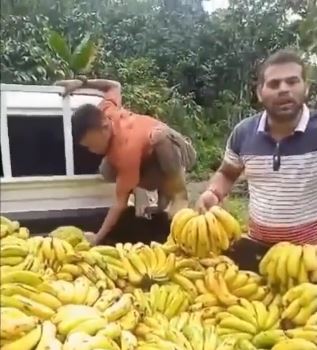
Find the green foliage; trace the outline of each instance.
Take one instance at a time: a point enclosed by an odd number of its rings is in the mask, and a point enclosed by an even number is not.
[[[11,2],[3,2],[1,23],[1,61],[2,81],[7,83],[50,84],[57,79],[89,72],[89,76],[118,79],[123,85],[124,101],[127,106],[140,113],[149,114],[161,119],[192,138],[198,152],[199,160],[193,176],[201,175],[218,166],[221,160],[226,138],[234,125],[248,114],[258,108],[254,91],[256,67],[268,54],[280,48],[292,46],[307,52],[316,52],[316,0],[303,1],[291,0],[231,0],[229,7],[210,14],[203,12],[200,0],[120,0],[55,0],[16,0]],[[289,23],[289,9],[300,16],[297,21]],[[316,69],[312,65],[311,74]]]

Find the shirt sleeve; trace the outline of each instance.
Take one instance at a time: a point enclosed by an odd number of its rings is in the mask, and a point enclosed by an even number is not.
[[[242,159],[240,155],[241,143],[242,141],[238,126],[236,126],[230,136],[227,142],[224,158],[224,161],[237,168],[239,168],[243,167],[243,163]]]

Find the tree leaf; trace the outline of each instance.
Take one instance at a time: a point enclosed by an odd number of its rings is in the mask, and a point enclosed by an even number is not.
[[[94,44],[90,39],[90,35],[86,35],[80,43],[75,49],[71,57],[70,66],[72,70],[76,73],[83,72],[87,72],[95,59],[96,58],[97,50]]]
[[[70,62],[71,54],[70,48],[65,39],[65,38],[58,33],[54,31],[53,30],[50,34],[49,39],[49,45],[51,48],[60,58],[69,63]]]

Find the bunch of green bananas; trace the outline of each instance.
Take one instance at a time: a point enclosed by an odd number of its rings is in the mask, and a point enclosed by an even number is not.
[[[302,246],[289,243],[290,242],[281,242],[270,248],[270,249],[263,258],[260,263],[259,268],[260,273],[267,279],[268,283],[283,292],[284,292],[298,284],[308,282],[317,283],[317,246],[315,245],[306,244]]]
[[[202,215],[200,215],[193,210],[187,208],[180,211],[174,216],[171,225],[171,235],[173,240],[185,253],[203,258],[209,256],[210,252],[214,252],[216,254],[220,254],[220,252],[228,250],[232,242],[239,239],[241,235],[241,230],[238,221],[234,218],[226,211],[220,207],[214,206],[209,211]]]

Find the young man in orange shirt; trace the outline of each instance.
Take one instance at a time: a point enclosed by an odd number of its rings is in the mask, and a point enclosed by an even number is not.
[[[158,190],[158,210],[163,211],[170,205],[168,212],[171,217],[180,209],[187,206],[188,202],[185,178],[185,171],[190,170],[196,162],[196,153],[189,140],[157,119],[147,116],[134,113],[122,107],[121,100],[121,86],[119,82],[100,79],[90,80],[83,79],[60,81],[55,85],[65,86],[65,95],[81,88],[98,90],[103,93],[103,101],[97,106],[86,104],[78,108],[72,118],[74,140],[92,152],[105,156],[100,168],[101,173],[107,182],[116,182],[116,202],[110,209],[100,229],[95,238],[95,244],[102,243],[117,221],[127,206],[130,194],[138,188],[150,191]]]

